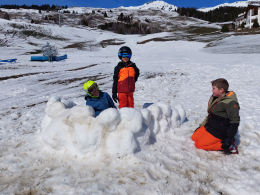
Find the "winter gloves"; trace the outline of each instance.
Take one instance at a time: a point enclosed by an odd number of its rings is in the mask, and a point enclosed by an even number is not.
[[[227,150],[229,149],[232,144],[232,141],[237,132],[239,124],[237,123],[231,123],[228,130],[227,131],[226,137],[223,139],[221,143],[222,143],[222,149]]]
[[[221,141],[222,145],[221,148],[225,150],[229,150],[230,146],[231,146],[232,142],[233,139],[229,137],[225,137],[222,141],[222,143]]]
[[[118,100],[118,98],[117,93],[113,93],[112,95],[112,99],[113,99],[116,104]]]

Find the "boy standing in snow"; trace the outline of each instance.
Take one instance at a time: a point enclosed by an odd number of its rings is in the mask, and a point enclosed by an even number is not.
[[[113,93],[112,97],[115,102],[119,101],[119,108],[126,107],[130,107],[134,108],[134,102],[133,93],[135,90],[135,83],[137,80],[139,76],[139,70],[134,63],[130,61],[132,54],[132,52],[130,48],[126,46],[124,46],[119,49],[118,56],[121,61],[117,65],[114,70],[114,74],[113,79],[114,80],[113,84],[112,93]]]
[[[83,86],[83,90],[84,89],[86,93],[85,100],[87,101],[86,104],[87,105],[92,107],[95,111],[95,117],[96,117],[104,110],[110,108],[116,108],[111,98],[108,93],[100,91],[98,86],[94,81],[90,80],[86,82],[85,82]]]
[[[205,120],[201,123],[199,128],[196,129],[192,136],[192,140],[195,141],[195,147],[199,149],[219,151],[217,150],[224,150],[225,153],[239,154],[235,145],[235,141],[234,137],[237,133],[240,120],[239,111],[240,108],[238,102],[236,95],[233,91],[228,91],[229,84],[224,78],[220,78],[212,81],[212,90],[213,94],[210,98],[208,104],[208,115]]]

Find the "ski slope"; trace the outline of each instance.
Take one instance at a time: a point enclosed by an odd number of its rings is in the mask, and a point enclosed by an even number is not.
[[[172,36],[172,33],[160,33],[143,36],[137,35],[121,35],[90,28],[75,28],[67,26],[47,25],[32,25],[26,27],[49,35],[45,37],[24,36],[1,33],[0,40],[6,40],[6,45],[0,47],[1,60],[17,58],[16,63],[0,65],[0,72],[0,194],[141,194],[242,194],[259,194],[260,168],[259,162],[260,152],[260,107],[259,54],[255,49],[260,43],[260,35],[232,36],[212,43],[180,40],[173,41],[150,41],[143,44],[138,43],[157,38]],[[120,116],[135,117],[132,123],[126,123],[119,129],[113,132],[113,140],[99,143],[103,146],[95,148],[94,144],[86,146],[84,141],[88,140],[93,143],[93,138],[83,132],[88,130],[95,134],[93,130],[104,131],[98,124],[108,124],[105,117],[85,119],[89,122],[88,128],[77,128],[83,131],[77,135],[82,144],[79,151],[72,147],[70,140],[74,135],[65,133],[67,127],[63,118],[52,126],[50,133],[44,136],[46,124],[46,113],[59,114],[54,111],[49,113],[46,107],[53,108],[51,103],[58,102],[66,107],[65,115],[70,112],[77,119],[79,111],[71,110],[76,107],[86,108],[84,99],[85,93],[81,86],[89,79],[95,80],[101,90],[111,94],[113,70],[118,62],[117,51],[123,45],[129,46],[133,52],[132,61],[136,63],[141,73],[136,85],[135,100],[135,109],[124,116],[124,111],[120,111]],[[225,156],[222,152],[197,150],[191,138],[193,132],[207,115],[207,105],[211,92],[211,81],[222,77],[229,81],[230,89],[236,92],[241,109],[240,111],[241,121],[236,139],[239,155]],[[141,129],[140,111],[144,115],[143,105],[152,104],[157,105],[167,105],[162,111],[169,109],[183,117],[186,112],[184,120],[178,121],[177,117],[166,131],[162,130],[170,125],[158,117],[154,119],[159,128],[152,141],[141,144],[138,151],[122,140],[130,140],[134,144],[136,140],[132,140]],[[67,54],[69,59],[58,62],[42,62],[30,61],[31,55],[42,55],[33,53],[47,43],[54,44],[58,48],[60,55]],[[14,22],[0,19],[1,30],[6,32]],[[56,140],[49,134],[59,132]],[[107,118],[114,116],[112,112],[106,111]],[[72,123],[77,125],[81,123],[72,117]],[[110,44],[100,46],[102,41]],[[118,156],[118,147],[122,147]],[[117,123],[112,121],[110,125]]]
[[[203,12],[208,12],[219,8],[222,7],[246,7],[248,6],[248,2],[251,2],[249,1],[235,1],[237,2],[230,3],[226,3],[220,4],[216,6],[212,7],[204,7],[197,10]]]

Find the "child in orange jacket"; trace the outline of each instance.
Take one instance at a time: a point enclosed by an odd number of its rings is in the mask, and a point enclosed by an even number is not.
[[[130,48],[126,46],[124,46],[119,49],[118,56],[121,61],[117,65],[114,70],[114,74],[113,79],[114,80],[113,84],[112,93],[113,93],[112,97],[115,102],[119,101],[119,108],[126,107],[130,107],[134,108],[134,102],[133,93],[135,90],[135,83],[137,80],[139,76],[139,70],[134,63],[130,61],[132,54],[132,52]]]

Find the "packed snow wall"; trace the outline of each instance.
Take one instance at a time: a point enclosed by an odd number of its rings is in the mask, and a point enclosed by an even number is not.
[[[93,154],[98,155],[109,154],[115,157],[123,157],[129,154],[139,151],[147,145],[155,143],[158,137],[170,133],[174,133],[174,128],[179,127],[186,117],[185,111],[181,105],[177,105],[175,108],[171,108],[170,105],[163,102],[158,102],[154,104],[145,104],[143,109],[139,110],[134,108],[125,108],[117,109],[111,108],[103,111],[100,115],[95,118],[95,112],[91,106],[77,106],[72,101],[62,102],[59,97],[51,97],[47,103],[47,106],[45,110],[45,116],[42,122],[42,138],[45,144],[56,150],[68,150],[74,154],[79,155]]]

